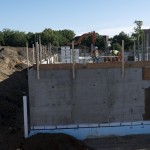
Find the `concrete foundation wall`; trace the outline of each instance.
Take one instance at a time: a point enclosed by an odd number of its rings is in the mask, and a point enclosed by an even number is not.
[[[40,70],[40,80],[37,80],[37,71],[33,69],[29,69],[29,93],[30,115],[30,126],[41,126],[60,125],[69,124],[92,123],[115,122],[119,122],[138,121],[143,119],[143,115],[145,112],[145,88],[150,87],[150,81],[146,80],[142,80],[142,68],[125,68],[125,75],[123,79],[121,76],[121,68],[105,68],[101,69],[78,69],[74,72],[76,77],[73,81],[72,76],[72,70]]]

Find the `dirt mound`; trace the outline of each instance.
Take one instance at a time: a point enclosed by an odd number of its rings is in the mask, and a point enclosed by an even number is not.
[[[27,68],[27,61],[26,48],[22,48],[6,47],[1,47],[0,50],[0,72],[1,76],[0,77],[1,81],[3,80],[16,71],[20,71],[26,68]],[[32,55],[32,49],[29,49],[29,55],[30,63],[28,64],[32,65],[31,61]]]
[[[39,134],[35,135],[25,140],[25,141],[20,147],[20,149],[27,150],[88,150],[88,149],[81,141],[77,140],[74,138],[70,136],[63,134]]]
[[[86,139],[84,142],[89,146],[93,148],[95,150],[101,150],[99,149],[104,150],[150,150],[150,135],[130,135],[126,136],[122,136],[120,137],[116,136],[101,138],[90,139]]]

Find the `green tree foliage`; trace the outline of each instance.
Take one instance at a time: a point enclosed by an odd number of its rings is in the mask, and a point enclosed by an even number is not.
[[[13,34],[15,32],[9,29],[5,28],[4,30],[3,28],[3,32],[4,44],[6,46],[11,46],[12,45],[11,41],[11,37]]]
[[[132,33],[132,35],[134,39],[135,41],[136,39],[136,45],[139,49],[139,46],[142,42],[144,33],[142,29],[141,28],[143,24],[143,22],[141,21],[135,20],[134,23],[136,26],[135,28],[134,26],[134,33]]]
[[[97,46],[99,50],[105,50],[105,42],[104,37],[100,35],[97,33],[96,35],[96,39],[95,46]]]
[[[23,32],[15,31],[13,35],[12,36],[12,45],[10,46],[18,46],[16,47],[26,46],[27,39],[26,38],[26,34]]]
[[[8,29],[4,29],[3,31],[4,45],[7,46],[17,46],[15,47],[19,46],[17,47],[21,46],[19,47],[24,46],[25,46],[25,45],[27,41],[25,32],[21,32]]]
[[[4,39],[3,32],[0,31],[0,45],[4,45]]]
[[[114,50],[121,50],[122,46],[118,43],[113,43],[112,48]]]
[[[26,34],[26,38],[28,42],[29,47],[32,47],[32,44],[35,44],[35,34],[31,32],[29,32]]]
[[[62,30],[56,31],[49,28],[46,28],[41,34],[42,40],[42,44],[46,44],[50,43],[54,45],[65,45],[65,44],[73,39],[75,35],[74,31],[65,29],[66,30]]]
[[[6,46],[25,46],[26,42],[28,41],[30,47],[32,47],[32,44],[35,44],[35,36],[36,34],[40,34],[41,36],[41,41],[43,45],[46,45],[50,43],[53,45],[61,46],[66,45],[66,44],[74,39],[76,39],[74,31],[68,29],[60,30],[53,30],[50,28],[45,28],[42,32],[38,33],[36,33],[28,32],[27,34],[24,32],[16,31],[8,29],[3,29],[3,31],[0,31],[0,44]],[[120,50],[121,48],[122,40],[126,41],[125,42],[125,50],[128,50],[132,48],[133,44],[133,40],[132,38],[133,36],[139,39],[142,37],[141,34],[142,33],[141,30],[142,22],[140,21],[136,21],[134,22],[138,25],[134,28],[134,32],[135,31],[132,37],[129,36],[123,32],[122,31],[119,35],[115,35],[111,40],[111,49],[116,49]],[[104,37],[96,33],[96,37],[95,46],[97,46],[100,50],[104,50],[105,48],[105,41]],[[89,34],[89,36],[85,38],[83,38],[81,45],[82,45],[86,46],[90,48],[91,47],[92,39],[92,35]]]
[[[62,43],[59,45],[65,45],[67,42],[72,40],[73,39],[75,35],[74,31],[65,29],[63,30],[59,30],[58,32],[61,39],[62,39]]]
[[[111,49],[114,49],[121,50],[122,42],[123,39],[125,44],[124,47],[125,45],[125,50],[130,50],[133,46],[133,42],[132,37],[129,36],[123,32],[122,32],[120,33],[118,34],[120,35],[115,35],[111,40]]]
[[[28,41],[29,48],[30,47],[32,47],[32,44],[35,44],[35,36],[36,34],[40,34],[41,36],[41,41],[43,45],[46,45],[50,43],[53,45],[66,45],[66,43],[70,41],[74,38],[75,34],[74,31],[65,29],[63,30],[53,30],[49,28],[44,29],[43,31],[39,33],[35,33],[29,32],[27,34],[24,32],[17,31],[5,28],[5,29],[2,30],[4,31],[0,31],[0,45],[7,46],[14,46],[16,47],[25,46],[27,41]]]
[[[53,30],[49,28],[46,28],[41,34],[42,44],[46,45],[46,44],[50,43],[54,44],[54,42],[56,42],[55,36]]]

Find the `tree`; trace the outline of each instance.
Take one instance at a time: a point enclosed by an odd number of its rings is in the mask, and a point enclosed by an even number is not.
[[[100,35],[97,33],[96,34],[96,39],[95,46],[97,46],[99,50],[103,50],[104,52],[105,48],[105,42],[104,37]]]
[[[4,45],[7,46],[12,46],[12,42],[11,37],[13,33],[14,35],[14,31],[6,28],[4,29],[3,30]]]
[[[4,45],[4,39],[3,32],[0,31],[0,45]]]
[[[12,45],[10,46],[22,47],[26,46],[26,43],[27,41],[25,32],[15,31],[14,32],[11,36],[12,41]]]
[[[122,31],[122,32],[119,33],[119,35],[115,35],[111,40],[111,49],[114,49],[121,50],[122,42],[122,40],[124,40],[125,46],[124,44],[125,50],[130,50],[133,46],[133,42],[132,37],[129,36]]]
[[[45,45],[49,44],[50,43],[54,45],[58,45],[59,43],[58,44],[58,39],[55,31],[49,28],[46,28],[41,34],[42,44]]]
[[[71,41],[73,39],[75,35],[74,31],[66,29],[62,30],[59,30],[58,33],[63,37],[67,39],[67,41]]]
[[[136,46],[139,50],[141,44],[142,44],[143,37],[144,33],[142,29],[141,28],[143,24],[143,21],[140,21],[136,20],[135,19],[134,24],[136,24],[136,27],[134,27],[134,33],[132,33],[132,35],[134,39],[135,41],[136,39]]]
[[[4,44],[6,46],[15,46],[18,47],[16,46],[22,47],[20,46],[25,46],[26,42],[27,41],[25,32],[16,31],[8,29],[3,29]]]
[[[28,42],[29,47],[32,47],[32,44],[35,44],[35,34],[31,32],[29,32],[26,34],[26,38]]]
[[[118,43],[113,43],[112,46],[113,48],[111,49],[117,50],[121,50],[122,46]]]
[[[56,31],[58,30],[53,30],[49,28],[46,28],[41,34],[42,40],[42,44],[45,44],[43,45],[50,43],[54,45],[66,45],[66,43],[70,41],[74,38],[75,34],[74,31],[65,29],[64,30],[60,30]]]

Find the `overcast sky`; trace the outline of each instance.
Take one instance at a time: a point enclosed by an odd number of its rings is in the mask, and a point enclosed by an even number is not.
[[[105,35],[112,36],[117,34],[123,31],[128,34],[132,32],[135,25],[134,22],[135,20],[139,20],[143,21],[143,28],[150,28],[150,0],[1,0],[0,5],[1,5],[0,12],[0,28],[1,32],[4,28],[9,28],[9,29],[22,31],[29,32],[42,32],[46,28],[50,28],[54,30],[69,29],[73,30],[77,34],[75,35],[80,35],[87,32],[96,31],[101,35]]]

